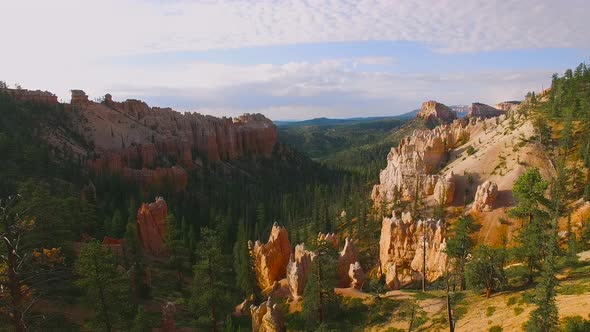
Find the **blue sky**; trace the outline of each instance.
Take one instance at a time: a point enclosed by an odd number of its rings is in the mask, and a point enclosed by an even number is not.
[[[129,98],[142,99],[155,106],[170,106],[182,111],[190,110],[208,114],[233,116],[246,112],[261,112],[273,119],[302,119],[324,116],[336,118],[401,114],[419,107],[422,101],[434,99],[447,104],[466,104],[477,101],[492,104],[505,100],[520,99],[526,92],[548,86],[552,75],[590,59],[590,35],[585,31],[590,2],[582,0],[461,1],[447,0],[272,1],[221,0],[217,1],[157,1],[123,0],[86,1],[60,0],[45,2],[24,0],[0,3],[0,20],[7,26],[17,26],[20,32],[3,36],[3,59],[0,63],[0,80],[20,84],[26,88],[51,90],[65,101],[69,100],[69,89],[84,89],[93,99],[110,92],[117,101]]]

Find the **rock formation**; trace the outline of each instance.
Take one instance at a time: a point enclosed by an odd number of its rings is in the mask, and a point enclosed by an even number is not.
[[[437,279],[445,273],[447,256],[444,252],[446,245],[444,235],[445,229],[444,222],[431,219],[426,220],[412,221],[410,216],[406,213],[400,220],[395,214],[390,218],[384,218],[382,225],[380,241],[380,264],[381,271],[385,276],[387,286],[392,289],[397,289],[422,278],[424,250],[424,238],[426,242],[426,278],[429,282]]]
[[[284,331],[284,319],[282,314],[276,303],[275,305],[272,301],[270,297],[268,300],[262,303],[258,306],[251,306],[250,308],[252,319],[252,332],[280,332]]]
[[[361,289],[366,279],[366,275],[363,270],[359,262],[358,261],[353,264],[350,264],[348,275],[351,281],[349,286],[357,289]]]
[[[383,203],[391,204],[396,198],[405,201],[412,201],[417,197],[432,195],[439,180],[439,176],[435,174],[446,159],[448,151],[460,145],[469,138],[469,130],[470,126],[458,120],[451,124],[438,126],[432,130],[425,130],[415,131],[412,136],[402,139],[397,148],[392,148],[387,157],[387,167],[380,172],[380,184],[373,186],[372,198],[377,206]],[[453,198],[449,195],[446,199],[452,202]]]
[[[0,93],[4,93],[9,95],[14,101],[19,102],[32,102],[53,105],[58,105],[58,100],[57,96],[52,93],[47,91],[20,89],[16,89],[0,88]]]
[[[62,130],[48,130],[44,135],[47,142],[58,150],[65,151],[82,164],[86,165],[92,174],[110,173],[119,174],[125,179],[137,183],[143,188],[158,191],[163,184],[178,191],[183,190],[186,186],[188,176],[186,170],[201,166],[204,158],[211,162],[230,161],[243,158],[267,158],[271,156],[278,141],[277,129],[273,122],[260,114],[246,114],[233,118],[219,118],[191,112],[180,113],[168,108],[150,107],[142,101],[130,99],[123,102],[115,102],[110,94],[106,94],[102,102],[90,101],[88,95],[82,90],[71,90],[71,103],[62,105],[68,112],[68,121],[64,121]],[[49,92],[2,88],[0,92],[5,92],[17,101],[32,101],[54,105],[58,104],[57,97]],[[77,133],[76,137],[64,135],[62,131]]]
[[[253,258],[254,262],[254,268],[256,273],[258,284],[262,291],[272,286],[274,282],[278,281],[286,276],[286,269],[290,259],[291,250],[287,230],[279,225],[275,222],[273,226],[267,244],[262,244],[257,240],[254,245],[250,240],[249,244],[250,254]]]
[[[168,255],[168,251],[164,245],[164,238],[166,230],[167,205],[163,198],[157,196],[155,202],[147,204],[143,203],[139,209],[137,215],[137,222],[138,234],[145,253],[158,257],[165,257]]]
[[[487,118],[496,117],[505,114],[504,110],[497,109],[488,105],[480,103],[473,103],[471,109],[471,110],[468,115],[468,117],[475,118]]]
[[[311,264],[316,254],[305,248],[305,244],[299,244],[295,246],[294,252],[287,266],[287,280],[289,287],[291,298],[296,301],[299,300],[304,290],[308,276],[311,270]]]
[[[447,205],[453,202],[454,198],[455,188],[455,180],[453,172],[448,173],[450,174],[438,177],[438,180],[435,186],[433,194],[435,199],[438,203],[443,205]]]
[[[330,244],[335,248],[338,249],[338,239],[335,234],[336,233],[328,233],[324,234],[320,232],[318,235],[317,240],[318,243],[324,241]]]
[[[521,102],[519,101],[507,101],[496,104],[495,107],[496,109],[504,111],[515,111],[520,106]]]
[[[483,183],[477,187],[477,189],[472,207],[472,210],[474,211],[483,212],[481,211],[487,212],[491,211],[498,195],[498,185],[493,182],[488,180]]]
[[[349,275],[350,265],[354,264],[358,262],[358,252],[352,240],[348,238],[346,238],[344,247],[340,253],[338,260],[338,269],[337,273],[338,277],[338,287],[344,288],[351,287],[351,279]]]
[[[423,103],[421,108],[416,117],[428,120],[440,120],[445,122],[449,122],[457,118],[457,114],[452,110],[448,107],[443,104],[439,103],[435,101],[428,101]]]

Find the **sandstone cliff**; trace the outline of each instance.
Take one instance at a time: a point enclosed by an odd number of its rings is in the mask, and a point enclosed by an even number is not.
[[[392,148],[387,157],[387,167],[380,172],[380,184],[374,186],[372,193],[372,198],[377,205],[393,203],[395,200],[412,201],[417,197],[433,195],[440,176],[436,174],[445,161],[450,150],[460,145],[469,139],[470,125],[460,121],[456,121],[451,124],[439,126],[432,130],[415,131],[412,136],[402,139],[398,147]],[[445,188],[445,182],[439,184],[440,190],[444,189],[449,191],[445,201],[449,203],[453,201],[453,196],[450,192],[453,186],[449,183]],[[447,181],[452,182],[454,178],[450,177]]]
[[[159,197],[154,202],[149,204],[143,203],[139,209],[137,215],[137,222],[138,234],[145,253],[157,257],[165,257],[168,255],[168,251],[164,244],[164,240],[166,229],[167,205],[163,198]]]
[[[452,110],[448,107],[443,104],[439,103],[435,101],[428,101],[423,103],[421,108],[416,117],[426,120],[440,120],[444,122],[449,122],[457,118],[456,112]]]

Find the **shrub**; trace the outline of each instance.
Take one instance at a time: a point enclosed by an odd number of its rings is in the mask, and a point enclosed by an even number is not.
[[[470,156],[477,152],[477,149],[476,149],[472,146],[471,145],[467,147],[466,151],[469,156]]]
[[[493,325],[495,326],[491,326],[488,331],[491,332],[502,332],[503,330],[503,328],[502,327],[498,325]]]
[[[515,316],[517,316],[521,314],[524,310],[522,307],[518,306],[514,308],[514,312]]]
[[[492,316],[495,312],[496,311],[496,307],[494,306],[490,306],[486,308],[486,316],[488,317]]]
[[[513,297],[508,298],[507,302],[507,306],[511,306],[517,303],[517,299],[518,300],[516,296],[511,296]]]
[[[590,331],[590,320],[584,320],[581,316],[575,315],[577,316],[569,316],[564,318],[563,321],[564,331],[569,332],[583,332]]]

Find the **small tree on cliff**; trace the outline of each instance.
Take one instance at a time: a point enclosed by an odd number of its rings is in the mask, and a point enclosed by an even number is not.
[[[198,258],[196,265],[194,267],[194,278],[192,295],[191,300],[191,307],[196,317],[196,324],[201,327],[207,328],[214,332],[219,330],[219,326],[231,304],[231,299],[229,295],[230,285],[226,282],[229,270],[227,268],[230,263],[227,258],[222,252],[222,247],[220,239],[218,235],[214,230],[207,228],[201,228],[201,241],[197,244],[196,254]]]
[[[313,261],[311,270],[304,290],[303,299],[303,314],[310,328],[315,328],[321,325],[325,325],[335,314],[338,309],[338,299],[334,291],[337,281],[336,270],[337,272],[337,260],[338,254],[331,244],[323,241],[318,244],[316,252],[316,256]]]
[[[128,300],[127,284],[123,275],[117,269],[116,259],[111,251],[103,248],[98,241],[91,241],[86,247],[81,250],[80,255],[75,267],[76,271],[81,277],[77,282],[86,292],[89,303],[95,305],[96,311],[95,316],[91,322],[93,330],[101,330],[112,331],[119,325],[129,308],[127,304]]]
[[[454,235],[450,237],[447,243],[446,251],[449,257],[453,259],[456,268],[456,272],[459,276],[460,284],[460,290],[465,290],[466,286],[465,275],[465,266],[468,256],[471,252],[475,244],[475,243],[471,236],[475,230],[475,225],[472,218],[469,216],[464,216],[459,219],[453,228]]]
[[[505,259],[505,249],[501,248],[493,248],[486,245],[480,245],[475,248],[472,259],[465,265],[466,276],[467,282],[476,289],[484,289],[486,293],[486,297],[490,297],[492,293],[496,291],[504,284],[505,280],[503,266]]]

